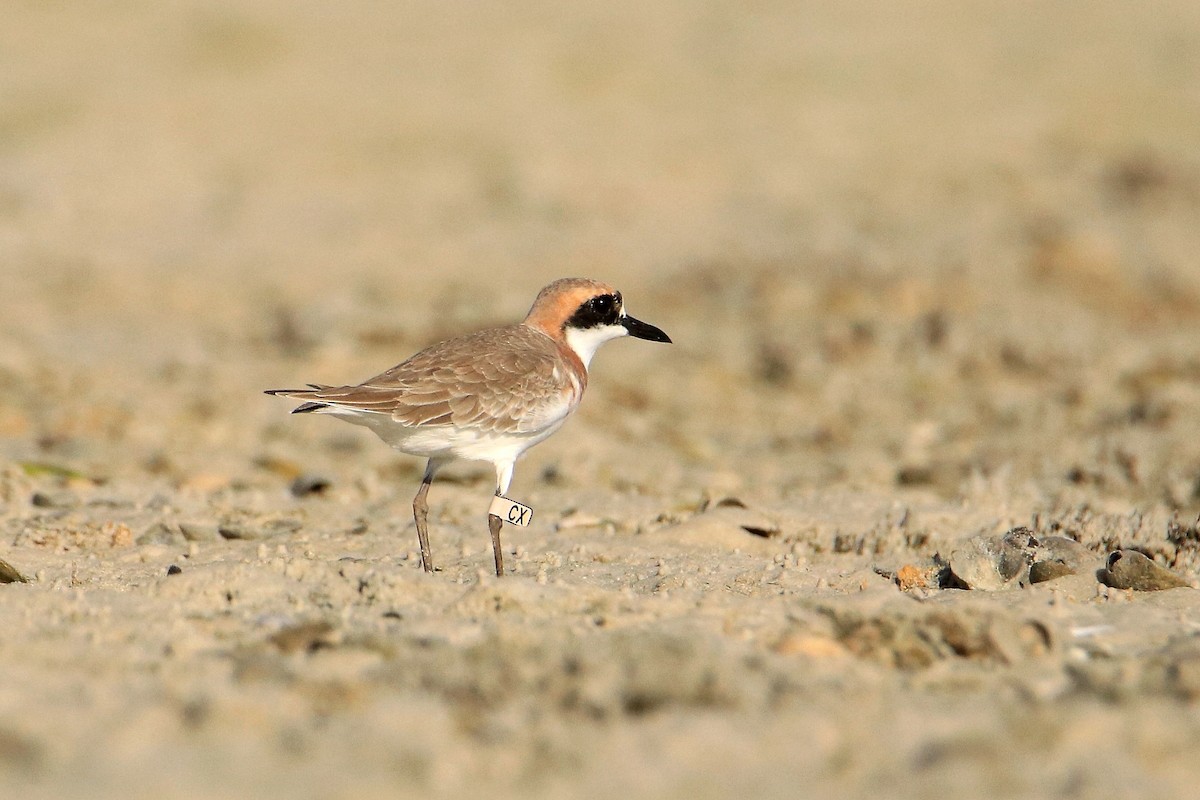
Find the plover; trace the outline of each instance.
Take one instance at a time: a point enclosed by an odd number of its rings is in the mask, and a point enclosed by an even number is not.
[[[519,324],[489,329],[432,345],[385,372],[356,385],[336,386],[309,384],[310,389],[275,389],[266,393],[304,400],[292,413],[323,413],[370,428],[386,443],[403,452],[428,458],[423,479],[412,504],[424,571],[433,571],[427,528],[427,490],[440,467],[455,459],[490,462],[496,469],[496,497],[503,497],[510,485],[516,460],[528,449],[556,432],[579,404],[587,384],[589,363],[601,343],[627,335],[651,341],[671,342],[666,332],[627,315],[621,293],[607,284],[590,279],[571,278],[554,281],[540,291],[525,319]],[[500,536],[503,520],[489,510],[488,519],[497,576],[504,573]]]

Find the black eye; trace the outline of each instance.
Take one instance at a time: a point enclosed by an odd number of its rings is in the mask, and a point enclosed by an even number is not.
[[[593,297],[583,302],[567,322],[566,326],[578,329],[584,329],[604,325],[610,325],[617,324],[620,317],[620,299],[618,295],[606,294]]]

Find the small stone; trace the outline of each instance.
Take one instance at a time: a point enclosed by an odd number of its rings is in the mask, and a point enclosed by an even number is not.
[[[1089,567],[1093,569],[1099,567],[1099,557],[1082,544],[1070,538],[1061,536],[1051,536],[1039,539],[1040,556],[1044,552],[1045,558],[1039,556],[1038,560],[1059,560],[1076,574]]]
[[[158,544],[171,545],[181,544],[186,539],[177,527],[164,522],[156,522],[151,525],[141,534],[135,540],[138,545]]]
[[[930,573],[936,572],[936,568],[932,570],[928,568],[922,569],[913,564],[906,564],[897,570],[895,580],[899,588],[904,591],[920,588],[931,588],[937,585],[934,576]]]
[[[1031,565],[1029,573],[1030,583],[1037,584],[1076,573],[1066,562],[1060,559],[1037,561]]]
[[[47,491],[39,490],[33,493],[30,499],[31,504],[40,508],[55,508],[60,509],[76,507],[79,503],[77,496],[72,492],[64,490]]]
[[[224,523],[217,526],[217,532],[222,539],[229,540],[249,540],[261,538],[261,533],[248,527],[237,523]]]
[[[179,526],[180,531],[187,542],[210,542],[222,539],[216,523],[199,521],[180,521]]]
[[[1039,583],[1071,575],[1086,575],[1093,576],[1103,565],[1099,556],[1075,540],[1061,536],[1048,536],[1040,539],[1034,550],[1034,563],[1030,566],[1029,583]]]
[[[949,564],[953,577],[970,589],[983,590],[998,590],[1017,585],[1028,578],[1028,570],[1039,543],[1027,528],[1019,527],[1011,530],[1001,536],[989,535],[976,536],[951,553]]]
[[[167,571],[167,575],[171,576],[181,574],[183,570],[177,565],[173,564],[168,567]]]
[[[1119,589],[1129,589],[1137,591],[1154,591],[1193,586],[1190,582],[1183,577],[1158,564],[1142,553],[1132,550],[1120,550],[1109,554],[1106,567],[1101,573],[1101,580],[1108,586]]]
[[[326,477],[315,473],[301,473],[290,483],[290,493],[297,498],[322,494],[332,486],[332,481]]]
[[[28,581],[19,571],[5,560],[0,559],[0,584],[15,583],[27,583]]]

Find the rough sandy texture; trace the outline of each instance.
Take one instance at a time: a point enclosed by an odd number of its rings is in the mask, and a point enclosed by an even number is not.
[[[8,2],[0,34],[0,556],[31,580],[0,586],[0,786],[5,797],[778,797],[1193,796],[1200,779],[1200,595],[1189,586],[1154,593],[1106,587],[1097,577],[1110,551],[1136,550],[1191,582],[1200,570],[1200,150],[1200,3],[1153,3],[612,3],[328,5],[287,2],[48,3]],[[494,579],[484,518],[491,470],[464,465],[437,482],[430,497],[436,575],[421,573],[409,508],[422,464],[333,419],[293,418],[264,388],[366,378],[440,337],[519,317],[544,282],[578,273],[619,284],[634,314],[665,328],[677,344],[613,343],[600,352],[580,415],[519,465],[512,495],[537,509],[533,528],[505,530],[512,576]],[[1029,585],[1030,540],[985,580],[1004,533],[1020,525],[1039,542],[1061,536],[1083,545],[1043,569],[1076,573]]]

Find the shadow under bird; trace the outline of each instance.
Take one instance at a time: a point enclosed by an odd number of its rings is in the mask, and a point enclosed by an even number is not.
[[[403,452],[428,458],[423,480],[412,504],[424,571],[433,571],[427,526],[429,486],[440,467],[456,459],[489,462],[496,468],[496,496],[507,493],[516,461],[525,451],[557,431],[578,406],[587,384],[589,363],[601,344],[624,335],[667,344],[672,340],[660,329],[627,315],[621,293],[603,282],[569,277],[543,287],[522,323],[486,330],[434,344],[396,366],[360,384],[341,386],[310,384],[310,389],[276,389],[265,392],[306,401],[291,412],[328,414],[370,428],[386,443]],[[504,520],[489,511],[488,519],[497,576],[504,572],[500,533]]]

